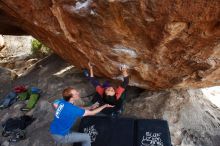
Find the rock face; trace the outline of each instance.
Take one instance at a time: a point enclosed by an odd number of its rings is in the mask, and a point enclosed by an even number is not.
[[[69,62],[79,68],[86,67],[89,60],[95,64],[95,71],[96,75],[104,76],[112,79],[119,78],[119,74],[118,67],[125,63],[130,68],[131,78],[131,85],[151,89],[183,88],[194,87],[205,87],[215,85],[220,85],[220,1],[216,0],[210,1],[203,0],[197,1],[186,0],[182,1],[170,0],[157,1],[151,0],[54,0],[34,0],[30,1],[24,0],[0,0],[0,9],[8,15],[24,30],[40,40],[45,44],[53,49],[56,53]]]
[[[1,36],[0,34],[0,67],[6,68],[10,70],[15,74],[20,75],[32,65],[37,61],[37,58],[33,58],[35,57],[32,53],[31,48],[32,50],[32,45],[31,41],[33,40],[33,37],[29,36],[11,36],[7,35]],[[2,44],[2,49],[1,47]],[[1,77],[1,72],[0,75]]]
[[[170,91],[152,92],[144,92],[137,98],[130,101],[126,103],[125,108],[125,115],[129,116],[133,116],[138,118],[157,119],[164,119],[168,121],[171,135],[172,144],[175,146],[219,146],[220,140],[220,119],[219,115],[220,109],[205,98],[201,91],[202,90],[168,90]]]
[[[175,146],[219,146],[220,140],[220,109],[206,100],[200,90],[169,90],[157,92],[145,90],[133,87],[129,87],[125,103],[123,116],[130,117],[150,119],[163,119],[168,121],[171,135],[172,145]],[[10,143],[10,146],[49,146],[56,145],[50,135],[48,130],[54,114],[54,110],[52,109],[51,102],[60,97],[63,89],[68,86],[73,86],[81,93],[81,97],[88,97],[95,90],[81,72],[56,56],[53,55],[37,63],[34,68],[24,75],[14,81],[12,86],[24,84],[30,86],[32,85],[41,88],[43,92],[39,101],[34,109],[27,113],[23,113],[19,109],[24,106],[25,102],[19,101],[14,104],[9,108],[0,111],[0,126],[7,118],[17,117],[23,115],[23,114],[32,115],[36,118],[35,122],[28,126],[26,130],[27,138],[17,143]],[[2,137],[0,134],[0,145],[5,146],[8,138]],[[78,102],[81,104],[85,103],[87,98],[83,98],[83,101]],[[70,144],[68,145],[61,145],[64,146],[73,146]],[[1,125],[0,127],[0,133],[2,132]],[[3,84],[6,85],[8,81]]]
[[[9,89],[12,88],[12,80],[14,79],[15,73],[12,71],[8,69],[0,67],[0,97],[1,99],[2,95],[6,94],[8,87]]]
[[[1,58],[9,58],[18,57],[22,59],[24,59],[26,57],[31,55],[31,44],[32,46],[31,42],[33,39],[33,37],[29,36],[13,36],[5,35],[1,38],[1,35],[0,37],[0,48],[1,46],[1,39],[3,43],[2,46],[4,45],[5,47],[4,49],[0,50],[0,54]]]

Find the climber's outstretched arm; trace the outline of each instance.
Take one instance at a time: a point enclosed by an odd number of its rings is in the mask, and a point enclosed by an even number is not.
[[[93,69],[93,65],[90,63],[88,63],[89,68],[90,72],[89,80],[92,85],[96,88],[96,92],[100,95],[102,96],[104,92],[104,88],[100,85],[99,81],[94,77]]]
[[[127,70],[127,68],[125,67],[120,68],[121,71],[123,76],[123,81],[120,86],[116,89],[116,98],[117,100],[120,99],[120,98],[122,94],[125,90],[129,83],[129,76]]]
[[[100,84],[98,80],[94,77],[93,68],[92,64],[89,62],[88,65],[89,66],[90,74],[88,78],[91,84],[95,87],[100,86]]]

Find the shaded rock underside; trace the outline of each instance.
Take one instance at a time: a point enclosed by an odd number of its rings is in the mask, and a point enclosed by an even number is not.
[[[131,76],[131,85],[151,89],[183,88],[194,87],[203,87],[216,85],[220,85],[220,8],[220,1],[216,0],[210,1],[203,0],[197,1],[186,0],[182,1],[170,0],[157,1],[147,0],[66,0],[34,0],[30,1],[24,0],[0,0],[0,9],[14,21],[3,21],[11,25],[12,22],[50,47],[60,56],[72,64],[79,68],[87,67],[88,60],[95,64],[95,74],[101,76],[116,79],[120,78],[118,67],[125,63],[129,68]]]

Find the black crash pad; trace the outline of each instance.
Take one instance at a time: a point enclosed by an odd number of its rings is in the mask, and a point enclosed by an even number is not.
[[[168,124],[166,121],[162,120],[151,120],[143,119],[121,118],[115,118],[104,116],[90,116],[82,118],[79,128],[79,132],[85,133],[89,133],[90,136],[92,141],[92,146],[171,146],[170,134]],[[80,146],[80,144],[77,144],[77,146]]]
[[[136,146],[171,146],[170,134],[168,125],[167,121],[161,120],[146,120],[142,119],[140,120],[136,120],[136,142]]]
[[[133,146],[134,128],[134,120],[129,118],[113,118],[105,116],[96,117],[94,116],[92,117],[84,117],[81,121],[79,128],[79,132],[88,133],[89,133],[92,141],[92,146]]]

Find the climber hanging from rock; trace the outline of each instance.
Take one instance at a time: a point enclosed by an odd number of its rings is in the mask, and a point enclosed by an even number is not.
[[[122,112],[123,108],[123,104],[126,96],[126,88],[129,82],[129,78],[127,70],[127,68],[125,65],[120,68],[121,73],[122,71],[123,79],[124,79],[120,86],[119,86],[116,88],[115,88],[108,83],[106,80],[102,86],[99,82],[94,76],[93,71],[93,65],[90,63],[88,63],[88,64],[90,72],[90,75],[86,69],[83,71],[84,75],[88,78],[91,83],[96,89],[96,93],[92,101],[94,103],[98,101],[100,105],[104,104],[108,103],[106,104],[114,105],[114,107],[110,109],[106,109],[101,112],[104,114],[114,116],[119,116]]]

